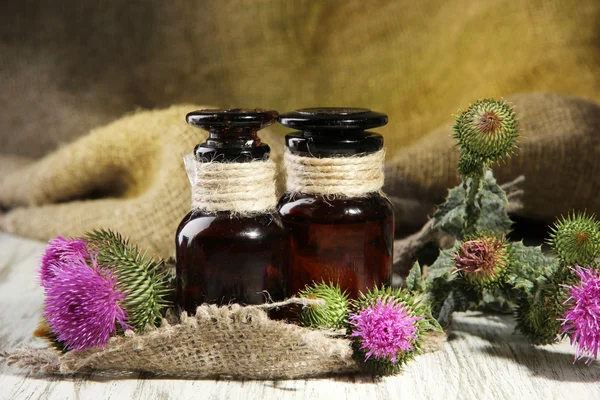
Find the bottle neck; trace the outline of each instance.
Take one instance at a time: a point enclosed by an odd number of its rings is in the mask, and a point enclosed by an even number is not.
[[[258,136],[256,130],[238,129],[226,129],[228,130],[210,131],[206,141],[196,146],[195,153],[196,159],[201,162],[246,162],[269,159],[270,147],[262,142]]]
[[[379,134],[362,130],[336,130],[328,129],[320,131],[316,130],[296,132],[286,135],[285,141],[287,147],[292,154],[300,156],[321,158],[341,156],[351,156],[359,154],[366,155],[375,153],[383,149],[383,137]]]

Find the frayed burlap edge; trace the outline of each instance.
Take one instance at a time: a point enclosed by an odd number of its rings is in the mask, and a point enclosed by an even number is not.
[[[179,324],[171,324],[165,320],[160,327],[139,335],[127,330],[126,335],[112,338],[103,350],[93,349],[80,352],[74,351],[63,354],[51,349],[25,347],[5,355],[9,362],[43,373],[66,375],[88,372],[93,372],[115,377],[126,376],[134,372],[144,372],[156,375],[183,378],[208,378],[225,377],[239,379],[293,379],[359,373],[362,366],[353,359],[350,341],[335,333],[304,328],[299,326],[269,319],[265,311],[254,307],[204,305],[198,308],[195,317],[184,316]],[[426,353],[438,350],[445,340],[445,333],[428,335],[424,347]]]

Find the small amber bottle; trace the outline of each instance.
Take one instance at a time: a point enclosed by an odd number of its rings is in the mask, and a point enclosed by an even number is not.
[[[289,232],[288,294],[293,295],[310,283],[323,281],[337,283],[353,298],[375,285],[390,284],[393,248],[394,217],[391,203],[382,195],[381,188],[383,184],[383,136],[365,130],[387,124],[387,115],[364,109],[321,108],[299,110],[281,115],[279,123],[301,131],[286,135],[287,150],[284,159],[287,172],[287,191],[279,202],[278,208],[284,224]]]
[[[231,303],[258,304],[268,300],[280,300],[284,298],[284,253],[287,242],[286,234],[276,209],[275,184],[275,166],[269,158],[270,149],[268,145],[261,142],[257,134],[258,130],[275,122],[278,114],[274,111],[260,110],[231,109],[227,110],[200,110],[186,115],[187,123],[210,131],[206,142],[195,147],[194,156],[186,158],[186,168],[192,184],[193,208],[180,223],[176,235],[177,306],[181,309],[193,314],[197,306],[203,303],[226,304]]]

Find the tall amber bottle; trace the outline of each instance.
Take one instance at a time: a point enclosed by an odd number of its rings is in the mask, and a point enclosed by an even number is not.
[[[204,303],[227,304],[231,302],[246,304],[259,304],[267,299],[280,300],[284,298],[284,250],[287,243],[286,234],[280,218],[275,209],[276,202],[274,185],[275,167],[269,159],[270,147],[261,142],[257,134],[258,130],[275,122],[278,114],[274,111],[260,110],[231,109],[227,110],[200,110],[186,115],[187,123],[209,131],[207,142],[198,145],[195,149],[193,158],[186,159],[186,168],[192,182],[193,208],[184,218],[177,229],[176,240],[177,305],[182,310],[193,313],[198,305]]]
[[[393,248],[394,217],[392,205],[381,192],[383,181],[383,136],[365,130],[385,125],[387,121],[386,115],[365,109],[321,108],[317,109],[304,109],[281,115],[279,120],[282,125],[299,130],[286,136],[285,164],[287,172],[287,191],[279,202],[278,209],[284,224],[289,232],[288,294],[292,295],[315,281],[336,282],[354,298],[375,285],[390,284]]]

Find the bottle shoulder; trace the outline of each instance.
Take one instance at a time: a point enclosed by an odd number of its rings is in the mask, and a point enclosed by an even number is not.
[[[230,239],[263,239],[269,237],[277,237],[282,236],[286,233],[280,217],[276,212],[246,216],[233,215],[231,212],[204,213],[196,210],[192,210],[183,218],[178,227],[176,236],[179,240],[184,237],[190,238],[197,237],[209,237],[216,238],[220,237]]]
[[[319,195],[296,193],[292,193],[288,192],[282,196],[278,205],[278,209],[281,216],[284,220],[310,220],[316,222],[327,222],[350,223],[362,221],[391,218],[393,217],[393,207],[390,201],[384,196],[378,193],[371,193],[363,197],[351,198],[329,199]]]

